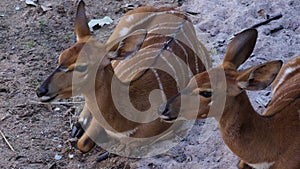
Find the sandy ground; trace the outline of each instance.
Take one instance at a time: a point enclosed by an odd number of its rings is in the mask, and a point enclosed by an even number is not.
[[[180,143],[166,153],[154,157],[142,159],[130,159],[123,157],[112,157],[99,163],[95,163],[95,158],[102,151],[100,147],[95,147],[91,152],[83,154],[73,147],[75,141],[70,138],[71,124],[76,121],[82,103],[74,103],[74,101],[83,101],[80,98],[61,100],[59,104],[44,105],[36,104],[37,98],[35,94],[35,89],[56,66],[57,62],[57,56],[65,49],[74,43],[76,39],[73,30],[73,22],[75,9],[72,5],[72,1],[68,0],[60,1],[56,0],[50,1],[40,0],[38,4],[50,5],[51,9],[44,13],[40,7],[27,6],[23,0],[19,1],[1,0],[0,6],[0,129],[15,151],[10,149],[1,135],[0,138],[0,168],[120,168],[192,168],[215,169],[236,168],[238,159],[224,144],[220,136],[216,121],[212,119],[197,121],[187,137],[183,139]],[[105,26],[98,30],[97,34],[103,34],[103,41],[108,37],[121,16],[126,11],[123,7],[127,4],[166,6],[171,6],[199,14],[191,17],[197,31],[199,39],[207,48],[217,64],[224,54],[225,50],[230,38],[236,33],[266,19],[271,16],[282,14],[283,18],[258,28],[259,36],[253,55],[245,64],[244,68],[270,60],[281,59],[285,61],[299,54],[300,44],[300,1],[292,0],[288,1],[278,0],[264,2],[252,0],[243,1],[207,0],[200,1],[194,0],[175,1],[169,0],[160,1],[150,0],[140,0],[96,1],[86,0],[88,16],[92,18],[101,18],[109,15],[114,21],[113,25]],[[271,97],[270,88],[262,91],[249,93],[252,103],[260,113]],[[274,32],[278,27],[279,31]]]

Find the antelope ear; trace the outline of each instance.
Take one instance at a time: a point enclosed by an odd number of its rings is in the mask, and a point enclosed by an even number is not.
[[[278,61],[273,61],[269,62],[253,67],[250,68],[241,72],[237,78],[237,83],[240,88],[248,90],[261,90],[265,88],[271,84],[269,83],[272,83],[276,76],[279,72],[282,65],[282,61],[280,60],[276,60]]]
[[[128,59],[134,56],[142,46],[147,35],[147,31],[143,29],[141,29],[135,31],[120,41],[116,50],[108,53],[108,57],[113,60],[119,60]]]
[[[229,44],[226,50],[226,52],[223,63],[226,62],[233,64],[233,66],[237,69],[240,65],[246,61],[251,54],[255,46],[255,45],[257,38],[257,34],[258,34],[256,29],[248,29],[246,30],[245,30],[236,35],[234,38]]]
[[[81,0],[78,4],[77,9],[76,16],[74,24],[75,30],[77,36],[77,40],[79,41],[83,39],[87,36],[90,36],[91,34],[90,30],[88,26],[88,20],[86,16],[85,9],[85,3]]]

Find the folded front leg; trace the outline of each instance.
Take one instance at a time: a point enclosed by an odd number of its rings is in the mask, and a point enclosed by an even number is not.
[[[93,118],[91,113],[88,109],[86,105],[84,105],[84,107],[82,111],[79,116],[78,120],[79,121],[74,124],[73,123],[72,129],[70,135],[73,138],[78,137],[76,138],[80,138],[88,127],[92,119]]]
[[[98,143],[102,143],[106,141],[107,139],[107,135],[105,131],[97,121],[93,118],[90,123],[88,127],[80,138],[77,143],[77,148],[81,151],[85,153],[89,151]]]

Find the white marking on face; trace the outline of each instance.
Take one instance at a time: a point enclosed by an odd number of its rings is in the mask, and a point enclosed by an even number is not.
[[[208,106],[212,106],[213,102],[212,100],[208,105]]]
[[[276,162],[262,162],[264,163],[250,164],[248,162],[248,165],[256,169],[268,169]]]
[[[132,15],[130,15],[126,18],[126,22],[131,22],[134,18],[134,16]]]
[[[128,34],[129,30],[129,28],[125,27],[124,28],[123,27],[119,33],[120,36],[126,36],[124,35]]]

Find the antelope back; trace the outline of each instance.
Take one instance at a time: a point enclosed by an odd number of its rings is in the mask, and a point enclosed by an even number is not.
[[[161,8],[157,9],[152,7],[142,7],[126,14],[121,20],[108,42],[115,41],[111,39],[124,35],[124,32],[129,33],[137,29],[146,29],[147,35],[141,47],[132,58],[113,64],[115,68],[115,74],[122,82],[131,84],[129,94],[131,103],[140,111],[148,110],[151,106],[149,96],[154,89],[158,89],[162,91],[161,96],[154,105],[155,112],[160,101],[165,101],[180,90],[185,87],[191,78],[196,74],[204,71],[211,66],[209,56],[204,46],[198,40],[193,26],[184,13],[170,8]],[[119,102],[130,100],[125,93],[124,97],[117,94]],[[131,111],[123,111],[126,112],[133,112]],[[113,92],[118,90],[111,90]]]
[[[272,99],[268,105],[267,109],[264,111],[264,115],[272,115],[277,112],[288,106],[294,102],[300,102],[300,56],[298,56],[290,60],[285,64],[284,64],[272,85],[272,89],[273,95]],[[290,106],[291,109],[300,109],[300,107]]]

